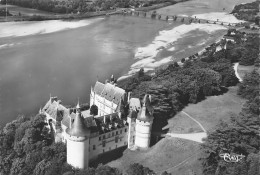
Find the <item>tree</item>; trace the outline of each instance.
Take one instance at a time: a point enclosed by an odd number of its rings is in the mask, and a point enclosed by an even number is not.
[[[123,173],[120,173],[118,169],[114,168],[104,165],[100,165],[102,164],[98,165],[98,166],[95,171],[95,175],[120,175]]]
[[[259,73],[255,70],[254,70],[250,73],[246,74],[244,78],[242,83],[239,85],[238,94],[239,96],[240,94],[243,98],[250,99],[251,99],[255,97],[259,96],[260,89],[259,87],[260,81],[260,77]]]
[[[94,104],[93,104],[90,109],[90,115],[94,115],[94,116],[98,114],[98,107]]]
[[[14,159],[14,160],[12,164],[12,167],[10,171],[10,175],[14,175],[19,174],[19,173],[23,168],[25,164],[25,160],[21,158],[18,158]]]
[[[240,94],[249,100],[244,104],[242,110],[238,116],[236,117],[233,116],[229,122],[224,122],[220,121],[216,128],[216,130],[210,133],[205,141],[202,145],[203,154],[201,158],[203,169],[204,174],[211,175],[218,175],[239,174],[244,175],[253,174],[259,171],[259,159],[256,159],[257,155],[259,158],[260,142],[260,133],[259,131],[260,121],[259,117],[260,113],[259,105],[260,107],[259,90],[259,75],[255,70],[246,76],[239,90],[238,90]],[[230,153],[241,154],[246,157],[240,162],[236,164],[227,163],[222,159],[220,159],[219,154],[222,153]],[[249,95],[251,93],[255,96]]]
[[[136,163],[132,164],[131,164],[127,170],[126,169],[127,175],[155,175],[155,173],[153,171],[146,167],[144,167],[140,164]]]
[[[143,75],[144,77],[144,68],[140,68],[139,72],[138,73],[138,78],[142,77]]]

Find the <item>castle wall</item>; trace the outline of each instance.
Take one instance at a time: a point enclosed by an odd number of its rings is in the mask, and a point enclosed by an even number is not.
[[[73,166],[74,167],[78,168],[83,169],[88,167],[89,159],[89,139],[81,140],[76,141],[72,139],[72,140],[69,138],[67,138],[67,163]],[[69,137],[74,137],[72,136],[66,136]],[[79,138],[78,136],[77,138]]]
[[[118,106],[114,103],[108,100],[107,100],[101,96],[97,94],[94,94],[94,91],[93,94],[93,95],[89,96],[91,97],[90,100],[90,105],[91,105],[95,104],[98,108],[98,115],[101,116],[109,114],[114,113],[117,107]]]
[[[141,121],[137,119],[136,122],[136,132],[135,141],[135,145],[142,148],[148,148],[150,146],[150,142],[151,130],[152,122],[147,122]]]
[[[111,131],[104,134],[98,135],[97,137],[91,138],[90,139],[90,145],[89,149],[90,149],[89,159],[95,159],[99,155],[106,152],[116,149],[123,146],[126,146],[127,144],[128,127],[126,126],[127,127],[120,128],[116,130]]]

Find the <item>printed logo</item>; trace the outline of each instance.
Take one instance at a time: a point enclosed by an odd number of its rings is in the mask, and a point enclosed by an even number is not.
[[[241,155],[236,154],[223,153],[219,155],[219,156],[225,160],[227,162],[238,162],[244,158],[245,156],[241,154]]]

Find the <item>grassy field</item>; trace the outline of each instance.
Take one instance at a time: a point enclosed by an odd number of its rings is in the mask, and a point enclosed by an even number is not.
[[[190,133],[203,132],[203,131],[197,123],[188,117],[184,114],[180,112],[176,115],[175,116],[175,117],[168,120],[168,125],[163,128],[165,129],[169,129],[169,132],[172,133]]]
[[[241,108],[245,100],[236,95],[237,91],[237,87],[230,87],[227,93],[223,94],[223,95],[207,97],[205,100],[196,104],[190,104],[182,110],[184,111],[200,122],[207,131],[211,131],[215,127],[217,123],[220,119],[224,121],[229,120],[229,116],[237,115],[241,110]],[[182,113],[178,113],[175,117],[168,120],[168,125],[164,128],[169,128],[169,132],[181,133],[202,132],[202,131],[198,124]]]
[[[237,68],[239,76],[243,79],[246,73],[248,73],[254,70],[255,66],[248,66],[238,65],[238,70]],[[259,74],[260,73],[260,69],[258,69]]]
[[[149,149],[147,150],[138,150],[136,151],[126,150],[121,158],[118,159],[107,164],[110,166],[115,167],[116,167],[125,172],[129,165],[133,163],[139,163],[153,170],[159,174],[163,171],[169,169],[169,171],[171,171],[175,170],[175,166],[184,161],[185,161],[194,155],[199,149],[199,144],[195,142],[174,138],[166,137],[158,142],[158,143]],[[168,168],[172,168],[172,170],[170,169]]]
[[[184,111],[190,115],[195,119],[200,122],[207,131],[212,131],[220,119],[224,121],[225,121],[229,120],[230,116],[236,116],[241,110],[243,104],[244,104],[245,100],[236,95],[237,93],[237,88],[239,87],[229,87],[228,92],[222,95],[208,97],[203,101],[196,104],[191,104],[182,110]]]
[[[142,150],[134,151],[126,150],[121,158],[120,158],[107,164],[118,168],[123,171],[125,171],[131,163],[139,163],[153,170],[158,174],[166,170],[174,175],[183,175],[202,174],[200,162],[198,160],[200,154],[199,143],[187,140],[165,137],[148,150]],[[207,131],[212,131],[220,119],[226,121],[230,119],[230,116],[236,116],[241,110],[241,108],[245,100],[236,95],[237,87],[230,87],[227,93],[221,95],[208,97],[203,101],[196,104],[191,104],[183,110],[195,119],[200,122]],[[195,132],[200,132],[201,130],[197,124],[183,113],[178,113],[173,119],[169,119],[167,127],[168,127],[170,132],[184,133]]]

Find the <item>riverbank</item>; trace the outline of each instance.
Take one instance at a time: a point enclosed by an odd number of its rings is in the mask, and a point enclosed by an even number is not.
[[[0,16],[0,22],[21,21],[33,21],[54,20],[65,20],[80,19],[104,16],[108,14],[113,14],[122,13],[122,11],[116,9],[112,10],[100,11],[83,13],[65,14],[58,14],[51,12],[28,8],[12,5],[7,5],[7,7],[12,15],[13,16],[7,16],[7,18],[4,16]],[[146,7],[141,7],[134,9],[138,11],[142,11],[146,12],[158,9],[172,5],[173,5],[177,3],[186,1],[188,0],[172,0],[174,1],[156,4]],[[0,9],[5,9],[5,5],[0,5]]]
[[[7,18],[3,17],[0,17],[0,22],[12,22],[29,21],[38,21],[55,20],[78,20],[90,18],[102,16],[104,16],[109,13],[114,13],[117,11],[113,10],[108,10],[110,11],[105,11],[93,12],[82,14],[67,14],[61,15],[63,14],[55,15],[57,14],[43,15],[38,15],[32,14],[34,15],[20,16],[16,16],[18,15],[12,16],[8,16]]]

